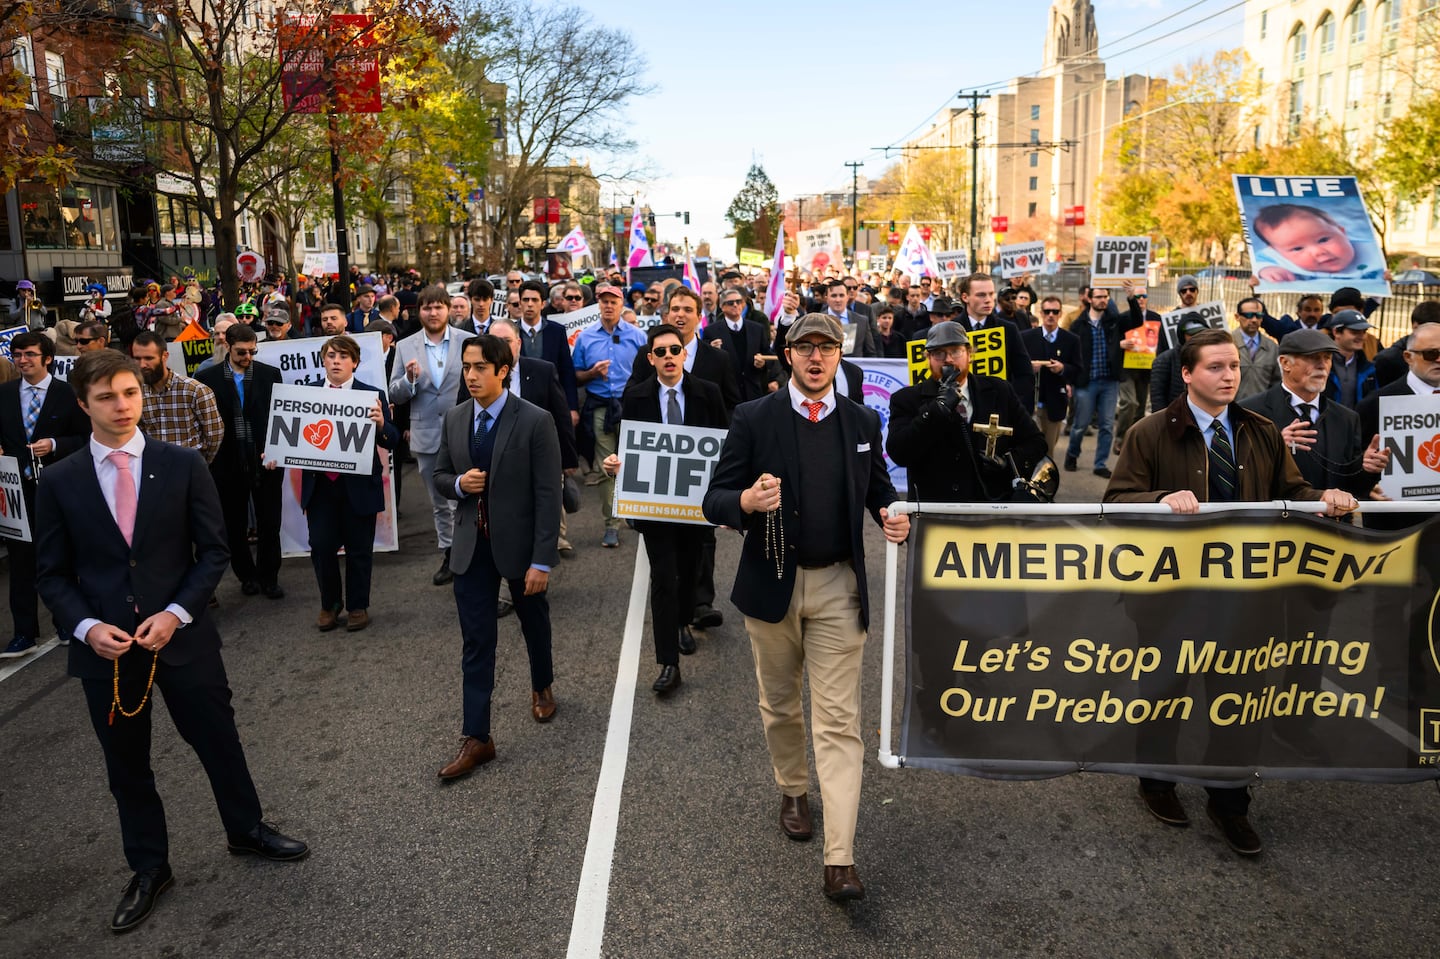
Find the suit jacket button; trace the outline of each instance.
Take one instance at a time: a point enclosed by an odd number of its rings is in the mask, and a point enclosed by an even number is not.
[[[137,565],[137,562],[133,559],[132,558],[129,562],[129,566],[134,569]]]
[[[127,596],[125,602],[133,606],[135,601],[133,596]]]

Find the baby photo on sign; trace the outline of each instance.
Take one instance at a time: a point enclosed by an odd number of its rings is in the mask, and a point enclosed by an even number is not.
[[[1365,295],[1389,296],[1384,255],[1354,177],[1284,177],[1235,175],[1234,182],[1253,273],[1260,280],[1256,293],[1330,293],[1342,287],[1356,287]]]

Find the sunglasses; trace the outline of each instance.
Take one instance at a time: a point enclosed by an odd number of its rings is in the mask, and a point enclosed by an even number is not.
[[[263,325],[268,326],[274,326],[278,327],[284,325],[288,321],[268,319],[264,321]]]
[[[1041,311],[1043,315],[1059,315],[1062,311],[1058,309],[1045,309],[1043,307]]]
[[[654,356],[661,357],[669,356],[676,357],[680,356],[684,350],[684,346],[677,344],[673,345],[654,347],[651,351]]]
[[[582,301],[584,296],[580,295],[565,295],[563,298],[567,301]]]
[[[742,302],[741,300],[731,300],[723,302],[721,307],[740,306]]]
[[[1410,350],[1404,351],[1411,355],[1420,357],[1426,362],[1432,362],[1440,361],[1440,349],[1426,349],[1424,350]]]
[[[1263,313],[1254,311],[1238,311],[1239,316],[1246,319],[1254,319],[1263,317]]]
[[[1186,293],[1198,293],[1198,288],[1192,287],[1186,287],[1177,291],[1182,295]]]
[[[233,348],[228,351],[233,356],[241,357],[248,356],[252,356],[257,353],[257,349],[247,349]]]
[[[74,342],[78,345],[88,345],[96,341],[99,338],[93,337],[78,337],[74,337]]]

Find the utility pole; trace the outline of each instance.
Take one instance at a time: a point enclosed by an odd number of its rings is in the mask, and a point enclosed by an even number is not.
[[[971,203],[969,256],[972,271],[978,270],[978,152],[980,141],[978,125],[980,100],[991,98],[990,94],[973,91],[967,93],[962,91],[957,94],[957,99],[969,99],[972,122],[972,138],[970,146],[971,158]]]
[[[853,161],[843,164],[852,169],[852,259],[855,255],[855,251],[858,249],[858,168],[863,167],[863,162]]]

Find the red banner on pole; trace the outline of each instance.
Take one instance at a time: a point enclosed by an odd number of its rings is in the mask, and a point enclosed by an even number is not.
[[[324,29],[316,15],[290,14],[282,21],[279,28],[279,45],[283,63],[282,87],[287,105],[296,113],[325,113],[327,88],[325,72],[327,48],[335,51],[332,90],[335,110],[340,113],[379,113],[381,109],[378,56],[370,51],[375,43],[370,15],[337,14],[330,17]]]
[[[991,231],[998,234],[1002,234],[1008,232],[1008,217],[1004,216],[994,216],[991,220]]]

